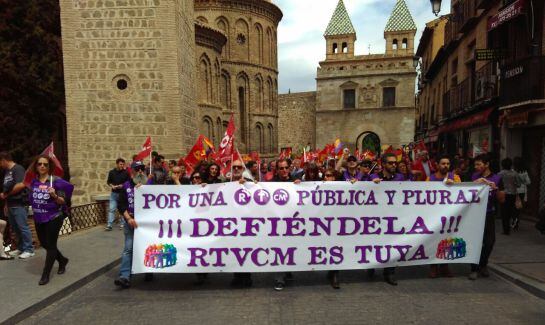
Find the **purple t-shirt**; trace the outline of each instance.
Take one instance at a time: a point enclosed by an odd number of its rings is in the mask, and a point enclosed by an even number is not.
[[[348,181],[353,180],[351,179],[356,179],[357,181],[361,181],[363,177],[363,174],[360,172],[358,170],[354,177],[350,174],[348,170],[345,170],[343,173],[343,180]]]
[[[382,181],[396,181],[401,182],[405,181],[409,181],[411,180],[406,180],[404,176],[402,174],[398,173],[395,174],[390,177],[386,177],[383,173],[376,174],[376,173],[371,175],[370,180],[378,179],[382,179]]]
[[[44,184],[37,179],[33,179],[30,185],[29,199],[32,207],[33,216],[36,223],[45,223],[50,221],[60,214],[65,206],[58,205],[48,192],[48,188],[50,187],[50,181],[46,181]],[[71,197],[73,189],[73,185],[57,177],[53,182],[53,187],[58,195],[68,200]]]
[[[490,189],[487,207],[487,214],[495,212],[495,205],[496,195],[498,190],[494,190]],[[497,188],[501,190],[502,188],[501,176],[493,173],[492,173],[485,177],[484,178],[491,182],[495,184]],[[472,176],[472,181],[474,181],[478,179],[484,177],[478,173],[474,173]]]

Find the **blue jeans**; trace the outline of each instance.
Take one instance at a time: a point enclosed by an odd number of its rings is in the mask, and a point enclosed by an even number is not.
[[[23,252],[34,252],[32,241],[32,234],[28,226],[27,221],[28,216],[27,211],[25,207],[9,207],[8,211],[8,215],[9,221],[19,240],[17,249]]]
[[[133,249],[134,229],[129,226],[123,218],[124,227],[123,227],[125,242],[124,247],[121,258],[121,264],[119,274],[120,278],[130,279],[132,264]]]
[[[111,228],[114,221],[116,213],[118,202],[119,197],[119,193],[111,192],[110,196],[109,207],[109,211],[107,223],[107,224]]]

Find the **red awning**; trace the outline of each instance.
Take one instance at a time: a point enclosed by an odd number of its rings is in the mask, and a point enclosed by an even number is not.
[[[525,4],[525,0],[517,0],[511,4],[506,7],[495,15],[489,18],[488,23],[488,32],[494,29],[513,18],[516,17],[522,13]]]
[[[446,133],[464,128],[467,128],[480,125],[484,125],[488,123],[488,119],[494,108],[489,108],[485,110],[474,114],[467,117],[452,121],[448,124],[444,125],[439,128],[439,133]]]

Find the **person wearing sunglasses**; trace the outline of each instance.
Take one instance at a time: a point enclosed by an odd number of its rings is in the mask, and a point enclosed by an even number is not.
[[[287,159],[279,159],[276,163],[276,175],[273,181],[276,182],[293,182],[290,173],[290,166]],[[286,285],[286,282],[293,282],[293,276],[292,272],[286,272],[282,275],[278,274],[275,278],[274,290],[278,291],[282,291]],[[299,180],[294,183],[301,182]]]
[[[131,272],[133,249],[134,231],[138,226],[134,218],[134,196],[135,188],[137,188],[148,183],[148,178],[145,174],[145,165],[140,161],[134,161],[131,165],[131,178],[123,184],[123,190],[120,194],[118,204],[118,210],[123,219],[124,226],[123,228],[125,240],[124,247],[121,258],[121,264],[118,277],[114,282],[115,285],[125,289],[129,288],[131,284],[130,280],[131,276]],[[151,276],[147,276],[146,280],[150,280]]]
[[[239,272],[233,274],[233,278],[231,282],[231,286],[238,288],[252,287],[253,283],[251,273]],[[236,160],[232,162],[231,169],[232,170],[231,177],[231,182],[239,182],[239,184],[243,184],[247,181],[252,181],[243,177],[243,173],[245,169],[244,163],[240,160]]]
[[[361,181],[371,181],[371,178],[372,172],[376,166],[371,160],[365,159],[359,165],[359,169],[361,176]]]
[[[339,275],[339,271],[337,270],[332,270],[327,272],[327,277],[333,289],[340,289],[340,284],[338,279]],[[337,181],[339,178],[338,174],[336,170],[332,168],[328,168],[324,173],[323,180],[325,182]]]
[[[385,153],[381,158],[383,168],[382,172],[374,174],[371,177],[372,181],[378,184],[383,181],[388,181],[401,182],[405,180],[402,174],[397,173],[397,158],[395,154],[391,153]],[[395,277],[395,267],[384,268],[383,274],[385,282],[396,287],[397,281]],[[375,271],[374,269],[368,269],[367,273],[370,278],[374,277]]]
[[[200,171],[197,170],[193,172],[190,177],[190,183],[193,185],[202,185],[203,183],[203,179],[201,175]]]
[[[32,208],[36,232],[41,245],[46,251],[46,256],[45,263],[39,285],[46,285],[49,281],[50,273],[56,260],[59,265],[57,274],[64,274],[68,263],[69,259],[62,255],[57,245],[60,230],[63,224],[64,218],[67,214],[67,204],[73,192],[74,186],[58,177],[52,175],[55,168],[53,161],[48,156],[42,155],[37,158],[33,163],[30,168],[37,175],[29,184],[30,191],[29,197]]]

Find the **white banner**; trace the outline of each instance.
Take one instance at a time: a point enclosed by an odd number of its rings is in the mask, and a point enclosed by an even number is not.
[[[469,183],[448,186],[440,182],[384,182],[377,184],[370,182],[308,182],[299,184],[285,183],[247,183],[243,185],[234,182],[204,186],[142,186],[135,192],[135,218],[138,224],[133,245],[133,273],[156,272],[175,273],[222,272],[263,272],[360,269],[442,263],[479,263],[489,189],[485,186]]]

